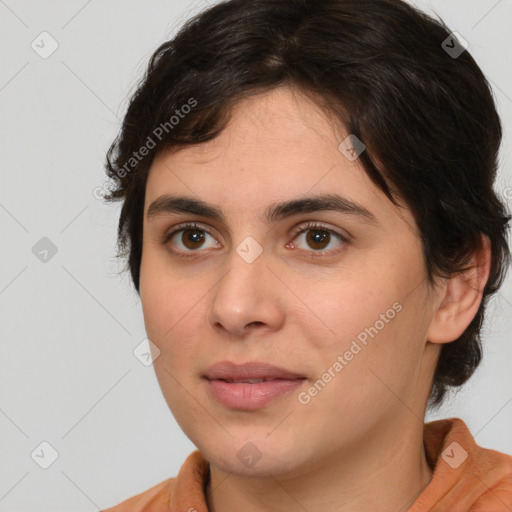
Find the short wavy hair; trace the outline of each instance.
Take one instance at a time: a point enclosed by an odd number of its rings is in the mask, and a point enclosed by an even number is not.
[[[449,277],[466,270],[472,254],[480,248],[482,232],[490,238],[492,254],[490,273],[477,314],[459,339],[443,345],[432,380],[429,403],[431,409],[440,406],[448,388],[460,386],[470,378],[482,359],[480,332],[488,299],[501,285],[511,258],[507,240],[510,215],[494,189],[502,130],[490,85],[469,52],[465,50],[441,19],[436,19],[400,0],[230,0],[219,3],[188,20],[173,38],[163,44],[153,53],[146,71],[131,99],[120,131],[107,153],[106,171],[112,182],[106,201],[123,201],[118,228],[118,257],[125,258],[137,293],[139,289],[145,189],[148,173],[155,156],[162,151],[208,141],[220,134],[228,122],[233,108],[241,99],[285,85],[304,93],[363,142],[367,149],[358,158],[371,179],[397,207],[401,199],[411,210],[421,234],[426,271],[430,285],[439,277]]]

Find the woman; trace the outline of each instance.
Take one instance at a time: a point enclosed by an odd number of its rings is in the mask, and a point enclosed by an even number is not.
[[[202,12],[155,52],[107,157],[107,172],[117,184],[109,199],[123,201],[119,227],[120,255],[127,255],[133,283],[140,296],[157,378],[168,405],[184,432],[198,448],[184,463],[179,474],[114,507],[108,512],[269,510],[378,511],[506,511],[512,509],[512,456],[477,446],[465,423],[457,417],[424,424],[426,408],[440,406],[448,388],[465,383],[481,361],[480,332],[487,300],[501,285],[510,257],[506,236],[510,217],[493,189],[502,130],[488,83],[462,41],[444,25],[403,2],[390,0],[229,0]]]

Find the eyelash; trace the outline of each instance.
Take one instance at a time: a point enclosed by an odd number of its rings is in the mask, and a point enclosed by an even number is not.
[[[349,242],[348,238],[340,233],[320,223],[312,221],[307,222],[307,223],[297,227],[294,231],[292,240],[294,240],[301,234],[310,230],[324,231],[336,237],[345,244]],[[161,241],[165,246],[173,236],[182,231],[191,230],[203,231],[212,236],[212,232],[208,227],[192,222],[188,222],[176,226],[172,232],[166,233]],[[310,253],[309,257],[322,257],[327,254],[332,255],[337,254],[343,247],[341,248],[319,251],[303,251]],[[187,251],[189,254],[173,251],[174,254],[184,258],[197,257],[196,253],[201,250],[195,251]]]

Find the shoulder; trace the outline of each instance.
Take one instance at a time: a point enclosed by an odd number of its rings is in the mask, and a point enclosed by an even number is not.
[[[435,466],[432,481],[418,500],[419,504],[431,507],[443,505],[446,511],[458,505],[460,510],[493,512],[512,511],[512,455],[478,445],[466,424],[459,417],[431,422],[425,425],[424,438],[427,457],[431,467]]]
[[[195,507],[183,506],[183,504],[192,502],[196,504],[198,508],[207,509],[204,493],[205,486],[209,475],[209,463],[198,450],[194,450],[187,458],[181,467],[177,476],[163,481],[147,490],[132,497],[110,508],[105,509],[99,512],[171,512],[171,504],[173,510],[193,510]]]
[[[170,497],[176,478],[170,478],[157,484],[149,489],[123,501],[117,505],[107,509],[102,510],[101,512],[159,512],[170,511]]]
[[[482,488],[482,495],[477,501],[474,506],[476,510],[488,510],[489,512],[507,510],[512,510],[512,456],[508,454],[491,449],[479,447],[480,452],[480,456],[475,457],[479,464],[478,468],[474,466],[471,469],[471,473],[474,478],[474,486]]]

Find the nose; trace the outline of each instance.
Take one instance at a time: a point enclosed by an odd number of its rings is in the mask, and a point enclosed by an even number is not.
[[[270,332],[279,329],[284,322],[284,300],[285,288],[275,274],[275,270],[271,268],[271,262],[264,251],[253,261],[246,259],[234,250],[226,262],[222,276],[211,295],[211,302],[208,312],[208,325],[217,332],[232,337],[242,338],[257,329],[261,331],[266,330]]]

